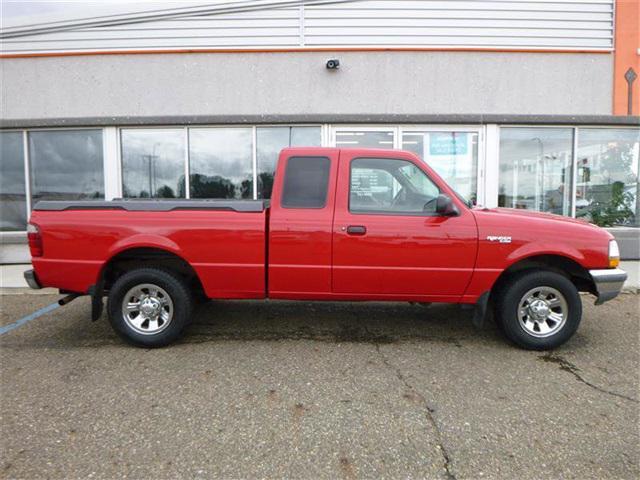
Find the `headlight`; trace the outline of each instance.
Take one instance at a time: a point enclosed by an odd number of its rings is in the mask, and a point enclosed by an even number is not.
[[[620,256],[619,247],[616,240],[610,240],[609,245],[609,251],[608,255],[609,259],[609,267],[614,268],[618,267],[620,262]]]

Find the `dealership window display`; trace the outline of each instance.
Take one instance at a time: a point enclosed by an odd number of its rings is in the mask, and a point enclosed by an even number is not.
[[[31,197],[33,206],[39,200],[69,200],[104,199],[103,136],[100,129],[87,129],[85,130],[67,130],[33,131],[28,132],[29,144],[29,156],[31,183]]]
[[[571,215],[573,128],[530,128],[508,127],[500,129],[499,189],[498,206],[546,212],[567,216]]]
[[[477,198],[478,143],[478,133],[461,131],[403,131],[402,136],[402,149],[413,152],[430,166],[450,185],[460,194],[467,199],[475,202]]]
[[[26,227],[27,213],[23,142],[23,132],[0,132],[0,231],[23,231]]]
[[[640,154],[640,129],[615,129],[579,128],[577,159],[576,216],[587,220],[601,226],[638,226],[639,198],[638,165]]]
[[[500,126],[490,138],[481,139],[491,130],[466,125],[380,125],[302,125],[112,127],[112,134],[103,128],[78,128],[7,130],[0,132],[0,232],[25,231],[29,209],[40,199],[89,199],[110,198],[270,198],[275,166],[281,149],[288,146],[315,146],[400,148],[414,152],[466,198],[494,205],[574,216],[604,227],[639,227],[638,165],[640,154],[640,129],[634,127],[576,126]],[[499,175],[490,179],[483,176],[484,166],[489,172],[496,161]],[[497,154],[484,153],[484,147],[494,141],[499,145]]]

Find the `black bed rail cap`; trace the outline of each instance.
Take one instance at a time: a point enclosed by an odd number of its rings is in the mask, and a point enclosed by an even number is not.
[[[163,212],[179,210],[204,210],[233,211],[243,213],[257,213],[265,210],[265,200],[226,200],[210,199],[184,200],[144,199],[118,199],[109,201],[95,200],[73,201],[40,201],[35,204],[34,210],[39,211],[95,210],[117,210]]]

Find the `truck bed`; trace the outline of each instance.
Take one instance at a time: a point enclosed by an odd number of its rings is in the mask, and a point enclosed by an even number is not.
[[[207,296],[214,298],[261,298],[265,296],[266,233],[267,202],[250,200],[116,200],[112,201],[41,201],[36,204],[30,222],[39,226],[43,236],[44,252],[42,257],[33,258],[33,264],[43,284],[55,285],[64,290],[85,293],[96,283],[103,268],[120,253],[134,249],[160,249],[170,252],[188,263],[195,271]]]

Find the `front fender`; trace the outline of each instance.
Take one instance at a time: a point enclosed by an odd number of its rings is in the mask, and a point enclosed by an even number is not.
[[[505,269],[508,268],[518,262],[534,256],[551,255],[563,257],[570,259],[585,267],[585,256],[581,251],[571,245],[547,242],[534,242],[532,243],[526,243],[519,246],[507,255]]]

